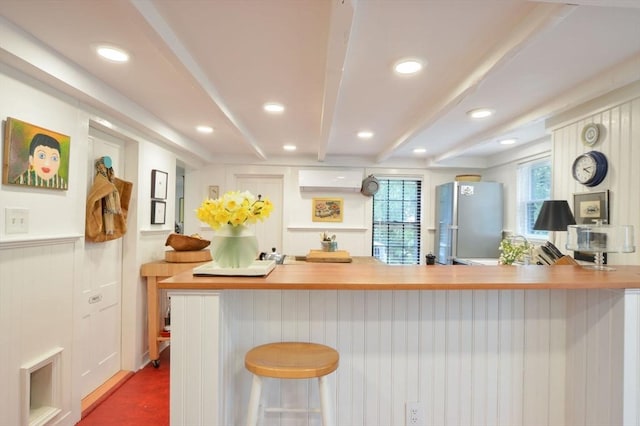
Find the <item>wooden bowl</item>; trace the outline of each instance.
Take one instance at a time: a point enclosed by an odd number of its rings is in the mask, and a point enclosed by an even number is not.
[[[173,233],[168,236],[166,241],[165,246],[170,246],[176,251],[196,251],[205,248],[210,245],[210,241],[202,238],[196,235],[194,236],[189,236]]]

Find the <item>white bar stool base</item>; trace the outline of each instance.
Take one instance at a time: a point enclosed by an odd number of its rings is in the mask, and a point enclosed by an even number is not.
[[[323,426],[334,426],[332,421],[333,417],[331,400],[329,386],[327,376],[320,376],[318,380],[321,408],[294,408],[272,407],[266,407],[262,410],[266,413],[281,413],[285,412],[298,413],[320,413],[322,417],[322,422]],[[250,396],[248,414],[246,426],[257,426],[260,415],[260,403],[262,387],[262,378],[254,374]]]

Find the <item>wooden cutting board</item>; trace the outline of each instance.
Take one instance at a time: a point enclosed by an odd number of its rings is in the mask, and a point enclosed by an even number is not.
[[[184,263],[212,261],[211,252],[209,249],[201,249],[203,250],[191,251],[177,251],[171,250],[165,251],[165,261],[173,263]]]
[[[332,252],[325,251],[319,250],[311,250],[306,257],[306,262],[333,263],[348,263],[352,262],[349,252],[345,250],[339,250]]]

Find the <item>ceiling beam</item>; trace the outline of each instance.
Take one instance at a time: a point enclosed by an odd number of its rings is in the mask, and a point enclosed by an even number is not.
[[[214,157],[200,145],[174,130],[148,111],[86,71],[86,70],[71,62],[0,15],[0,61],[29,76],[54,88],[86,105],[112,116],[103,118],[116,118],[142,134],[175,150],[209,161]]]
[[[418,122],[407,131],[378,154],[375,160],[379,163],[385,161],[397,150],[403,146],[418,134],[431,126],[476,90],[489,75],[494,70],[506,63],[528,45],[538,35],[547,28],[558,24],[576,7],[572,6],[541,4],[521,22],[503,42],[497,45],[488,53],[477,67],[454,89],[438,102],[434,102],[429,110],[422,114],[423,119]]]
[[[571,0],[570,4],[577,5],[587,6],[610,7],[617,7],[636,8],[640,8],[640,0]],[[566,0],[529,0],[527,1],[541,2],[561,4],[566,4],[569,2]]]
[[[210,80],[202,68],[197,62],[172,29],[156,9],[151,0],[130,0],[132,4],[171,50],[202,89],[236,128],[244,138],[243,140],[251,147],[257,157],[262,160],[266,160],[267,157],[254,137],[246,127],[231,111],[215,86]]]
[[[603,72],[589,80],[562,93],[554,95],[553,98],[511,121],[497,125],[458,144],[447,152],[433,159],[434,163],[444,162],[464,153],[467,149],[480,143],[485,143],[498,134],[505,134],[526,125],[538,120],[546,120],[547,128],[555,126],[559,122],[566,120],[564,113],[588,102],[596,97],[607,94],[624,87],[630,98],[634,93],[628,87],[635,82],[639,82],[637,78],[640,73],[640,54],[618,65]],[[590,107],[589,112],[594,110]],[[572,116],[575,117],[575,110]],[[522,141],[527,143],[532,141]]]
[[[351,37],[354,8],[350,1],[340,0],[333,0],[331,11],[329,34],[327,46],[327,59],[325,69],[325,78],[321,122],[321,128],[318,152],[318,161],[325,161],[328,146],[331,139],[332,125],[335,121],[335,110],[341,86],[345,61]]]

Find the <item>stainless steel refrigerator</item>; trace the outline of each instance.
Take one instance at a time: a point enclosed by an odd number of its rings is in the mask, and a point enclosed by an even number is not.
[[[503,187],[501,183],[491,182],[452,182],[436,186],[436,226],[435,247],[436,259],[439,264],[454,264],[456,259],[481,258],[499,258],[499,252],[498,247],[502,238],[503,224]]]

